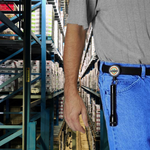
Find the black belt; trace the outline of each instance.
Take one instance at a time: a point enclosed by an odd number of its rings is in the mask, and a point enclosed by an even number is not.
[[[139,75],[140,77],[142,69],[142,68],[129,67],[125,67],[119,66],[120,70],[120,74],[131,75]],[[110,66],[103,64],[102,69],[103,72],[105,73],[109,73],[109,70]],[[146,75],[150,75],[150,68],[146,68]]]

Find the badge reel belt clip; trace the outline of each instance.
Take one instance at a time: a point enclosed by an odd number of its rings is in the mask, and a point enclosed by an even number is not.
[[[115,82],[117,77],[120,73],[120,69],[119,66],[115,65],[111,66],[110,66],[109,70],[109,74],[113,77],[113,79],[112,83],[110,87],[111,95],[110,100],[111,106],[109,107],[111,107],[110,122],[110,126],[117,126],[117,120],[116,105],[116,86]]]

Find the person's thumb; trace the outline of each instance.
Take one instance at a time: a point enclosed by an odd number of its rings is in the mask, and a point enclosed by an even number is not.
[[[86,108],[82,107],[82,113],[81,111],[82,115],[82,118],[85,126],[88,127],[89,127],[88,121]]]

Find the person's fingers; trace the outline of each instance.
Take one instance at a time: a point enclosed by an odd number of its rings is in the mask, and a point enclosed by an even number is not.
[[[72,121],[69,121],[68,123],[70,128],[74,131],[76,131],[75,127]]]
[[[85,133],[85,131],[83,127],[81,125],[79,121],[79,116],[78,115],[73,117],[71,118],[73,119],[71,119],[76,131],[81,131],[79,132]]]
[[[82,113],[81,111],[82,115],[82,118],[85,126],[88,127],[89,127],[88,121],[86,108],[84,107],[82,107]]]
[[[65,120],[69,127],[70,128],[74,131],[75,131],[75,128],[70,118],[65,116]]]

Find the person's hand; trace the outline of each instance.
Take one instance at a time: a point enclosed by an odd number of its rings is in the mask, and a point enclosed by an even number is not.
[[[64,117],[66,122],[70,128],[74,131],[79,131],[83,133],[85,133],[85,132],[84,128],[80,125],[79,119],[79,115],[82,114],[82,118],[85,125],[86,127],[90,126],[88,124],[87,114],[85,105],[83,101],[79,95],[78,92],[71,91],[66,94],[65,95],[64,113]]]

